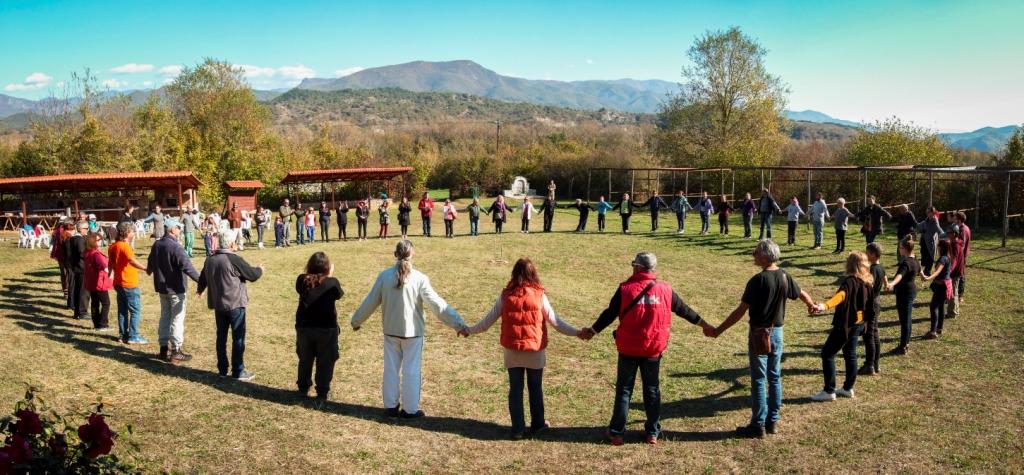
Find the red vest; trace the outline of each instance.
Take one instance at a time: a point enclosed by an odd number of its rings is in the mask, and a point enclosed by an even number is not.
[[[658,281],[636,305],[625,314],[621,313],[643,290],[656,276],[652,273],[636,273],[620,285],[621,296],[620,323],[615,334],[615,340],[619,352],[625,356],[652,358],[660,356],[664,352],[669,339],[672,314],[672,288],[666,283]]]
[[[508,349],[519,351],[536,351],[543,350],[547,345],[547,329],[542,311],[544,291],[537,287],[522,287],[511,291],[507,290],[502,293],[502,320],[500,341],[502,346]]]

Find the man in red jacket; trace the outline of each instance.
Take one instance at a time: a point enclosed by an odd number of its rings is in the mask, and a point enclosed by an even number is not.
[[[418,204],[418,208],[421,212],[421,216],[423,221],[423,235],[427,237],[431,237],[431,219],[433,207],[434,205],[427,192],[424,192],[421,199]]]
[[[672,313],[702,327],[706,336],[715,329],[702,319],[698,313],[684,303],[667,282],[658,281],[654,272],[657,262],[655,254],[645,252],[638,253],[632,263],[633,275],[619,286],[608,307],[591,327],[581,330],[581,337],[588,340],[611,324],[617,317],[621,322],[613,334],[619,354],[617,368],[616,396],[614,408],[607,435],[612,445],[622,445],[628,411],[637,371],[641,373],[644,406],[647,419],[645,424],[646,440],[647,444],[656,444],[660,431],[660,414],[661,408],[659,374],[661,357],[669,340]]]

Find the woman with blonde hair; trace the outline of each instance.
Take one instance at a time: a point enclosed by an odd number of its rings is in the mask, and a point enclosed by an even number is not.
[[[548,324],[552,325],[558,332],[570,336],[579,336],[580,331],[559,318],[554,312],[537,275],[537,269],[529,258],[521,258],[515,263],[510,280],[487,315],[479,322],[468,330],[469,334],[485,333],[500,317],[501,321],[500,343],[504,349],[504,363],[509,375],[508,405],[512,424],[512,438],[517,441],[527,434],[523,402],[524,376],[528,387],[531,418],[530,434],[549,427],[544,417],[544,408],[542,382],[544,366],[546,362],[545,349],[548,343]]]
[[[824,376],[824,389],[811,397],[811,401],[834,401],[837,395],[854,399],[854,386],[858,372],[857,361],[857,341],[864,328],[864,321],[874,318],[873,296],[873,278],[868,257],[864,252],[854,251],[847,257],[845,269],[846,275],[834,296],[826,302],[816,304],[813,309],[816,314],[835,308],[832,324],[832,329],[821,351]],[[840,388],[836,388],[836,371],[834,357],[841,349],[846,368],[844,385]]]
[[[435,292],[428,277],[411,266],[414,253],[412,241],[403,240],[398,242],[394,253],[396,263],[379,274],[369,293],[351,318],[351,326],[356,332],[378,308],[382,309],[382,324],[384,336],[384,371],[382,389],[386,415],[390,417],[418,418],[424,416],[424,412],[419,410],[421,381],[422,351],[425,326],[424,309],[429,309],[445,324],[464,336],[468,335],[467,327],[456,310]],[[401,372],[401,386],[399,386],[399,372]]]

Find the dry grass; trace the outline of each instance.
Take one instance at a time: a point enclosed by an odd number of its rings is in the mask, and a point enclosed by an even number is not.
[[[381,335],[379,314],[358,333],[351,332],[346,321],[389,258],[395,240],[322,244],[242,253],[249,262],[266,264],[267,276],[251,286],[246,366],[258,374],[253,384],[238,383],[216,377],[213,320],[203,301],[190,296],[185,345],[196,357],[187,367],[173,367],[151,359],[157,347],[126,347],[70,318],[61,303],[55,268],[42,252],[17,250],[9,241],[0,254],[0,406],[9,407],[21,396],[24,381],[38,385],[59,408],[80,409],[101,396],[110,406],[115,427],[134,424],[149,470],[228,473],[423,472],[509,471],[574,472],[749,472],[753,471],[960,472],[1018,472],[1024,462],[1022,398],[1022,253],[995,249],[994,241],[979,239],[975,247],[964,316],[949,322],[941,342],[917,341],[909,357],[883,357],[882,376],[858,380],[858,399],[820,405],[808,403],[807,396],[821,388],[819,351],[830,320],[806,317],[800,305],[792,305],[787,320],[782,433],[759,442],[732,438],[732,430],[749,419],[749,381],[742,325],[716,340],[703,339],[698,329],[678,319],[662,367],[664,443],[652,448],[638,443],[638,432],[620,449],[599,444],[611,410],[615,368],[615,348],[608,331],[589,342],[553,335],[545,381],[547,415],[555,429],[538,440],[507,441],[506,382],[497,331],[463,340],[433,318],[425,342],[423,406],[429,417],[415,422],[393,422],[380,416]],[[510,265],[491,262],[526,255],[536,260],[556,311],[577,327],[591,324],[626,274],[631,256],[641,249],[658,253],[660,274],[700,313],[716,324],[733,308],[748,277],[756,271],[747,255],[752,243],[732,237],[676,237],[663,228],[663,233],[625,236],[568,233],[417,239],[416,267],[428,273],[438,291],[472,323],[482,317],[507,279]],[[329,252],[347,294],[338,305],[343,318],[342,349],[330,401],[320,405],[294,397],[294,278],[314,248]],[[827,298],[840,268],[840,257],[806,248],[811,237],[801,225],[801,246],[785,249],[786,267],[815,298]],[[158,302],[147,281],[143,295],[143,334],[155,344]],[[883,351],[892,349],[898,332],[892,296],[883,298]],[[923,294],[915,311],[915,334],[922,335],[928,317]],[[555,220],[559,231],[571,230],[576,217],[564,211]],[[631,414],[630,429],[642,429],[642,409],[637,404]],[[639,216],[634,230],[647,230],[647,217]],[[465,235],[469,225],[461,220],[457,232]]]

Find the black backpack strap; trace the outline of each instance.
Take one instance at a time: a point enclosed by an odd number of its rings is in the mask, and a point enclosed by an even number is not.
[[[656,283],[656,279],[654,279],[641,291],[619,315],[620,317],[626,314],[635,307],[644,296],[651,290]]]

